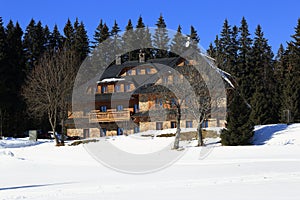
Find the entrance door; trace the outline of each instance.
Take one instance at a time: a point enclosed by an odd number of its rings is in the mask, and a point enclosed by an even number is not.
[[[100,137],[102,137],[106,136],[106,128],[101,128],[100,131]]]
[[[163,123],[161,122],[156,122],[156,130],[162,130],[163,128]]]
[[[83,132],[83,137],[85,138],[89,138],[89,129],[84,129]]]
[[[123,135],[123,128],[118,127],[117,131],[117,135]]]
[[[177,126],[176,122],[171,122],[171,128],[177,128]]]

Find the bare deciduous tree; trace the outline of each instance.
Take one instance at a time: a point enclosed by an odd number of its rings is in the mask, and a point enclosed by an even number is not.
[[[62,133],[61,142],[56,136],[55,132],[59,119],[64,127],[63,121],[67,118],[67,108],[69,103],[74,82],[79,64],[79,60],[73,51],[63,50],[53,52],[45,54],[39,61],[27,78],[27,80],[22,92],[28,106],[29,111],[36,116],[40,116],[46,114],[52,129],[55,139],[57,145],[64,145],[63,137],[64,138],[63,131]]]

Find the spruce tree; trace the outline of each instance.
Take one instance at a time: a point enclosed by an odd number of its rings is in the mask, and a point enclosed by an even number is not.
[[[135,55],[134,50],[137,50],[138,48],[138,46],[136,42],[136,38],[131,19],[129,19],[127,24],[125,28],[125,31],[122,37],[123,44],[123,48],[126,52],[123,56],[123,60],[125,61],[136,60],[138,55]]]
[[[251,87],[255,89],[254,94],[251,101],[252,108],[251,117],[252,121],[257,125],[262,124],[266,124],[277,123],[279,119],[278,114],[279,107],[278,106],[276,96],[276,86],[274,77],[273,62],[273,54],[271,48],[268,44],[267,39],[265,39],[260,25],[258,25],[256,29],[251,55],[251,67],[253,72],[251,77],[252,81]]]
[[[23,43],[25,51],[26,59],[27,70],[30,70],[38,60],[45,51],[46,49],[46,38],[44,30],[40,21],[36,24],[34,20],[32,19],[26,29],[24,36]]]
[[[70,20],[71,19],[68,19],[66,24],[63,30],[64,34],[64,47],[70,50],[71,49],[74,47],[74,42],[75,38],[74,33],[74,28]]]
[[[74,25],[74,49],[76,53],[79,57],[79,60],[82,62],[87,56],[89,52],[89,42],[87,34],[87,30],[86,32],[85,27],[83,23],[84,22],[80,22],[80,23],[76,25],[76,23],[78,23],[77,19]]]
[[[183,54],[186,49],[186,45],[187,39],[185,36],[183,36],[181,31],[182,29],[180,25],[179,25],[177,29],[177,31],[173,38],[171,42],[170,51],[172,57],[173,55],[174,57],[175,53],[180,55],[184,55]]]
[[[243,97],[236,91],[233,95],[233,99],[229,106],[229,110],[227,114],[227,119],[226,128],[222,130],[221,135],[221,143],[224,145],[232,146],[241,145],[245,145],[250,144],[252,138],[254,133],[253,131],[254,129],[253,123],[251,122],[249,118],[250,110],[249,106],[245,101]]]
[[[7,39],[6,41],[7,47],[6,51],[7,53],[4,79],[6,83],[6,88],[7,90],[5,94],[7,101],[8,108],[7,112],[9,115],[9,119],[7,123],[8,130],[13,133],[17,134],[22,132],[25,128],[27,118],[25,111],[25,104],[20,94],[21,92],[21,87],[24,82],[25,74],[24,75],[25,67],[25,60],[23,47],[22,40],[23,32],[21,28],[17,22],[15,26],[11,20],[6,27],[6,35]],[[20,124],[16,127],[15,124]]]
[[[251,100],[252,95],[255,91],[255,90],[252,86],[252,80],[253,72],[251,66],[250,67],[251,57],[252,39],[250,38],[250,34],[248,29],[248,25],[246,20],[243,16],[241,23],[241,25],[239,28],[240,33],[239,44],[238,64],[239,74],[238,78],[239,77],[237,81],[240,87],[241,93],[246,99],[249,103]]]
[[[285,72],[286,63],[285,50],[282,44],[281,44],[278,50],[277,54],[275,58],[274,65],[274,79],[276,80],[275,85],[276,83],[276,89],[275,98],[277,102],[278,110],[278,114],[280,122],[286,122],[286,121],[283,110],[283,93],[285,78]]]
[[[136,37],[135,43],[137,43],[137,45],[138,49],[134,52],[134,54],[138,54],[141,49],[144,53],[145,53],[147,58],[152,58],[153,56],[153,52],[151,36],[150,32],[148,27],[146,27],[141,16],[140,16],[137,22],[136,29],[134,32]],[[148,48],[145,48],[146,47]]]
[[[119,54],[121,50],[122,46],[121,35],[120,37],[119,33],[121,30],[118,25],[116,20],[115,19],[114,24],[110,33],[111,37],[111,45],[112,43],[111,50],[112,52],[111,53],[115,55]]]
[[[193,48],[191,49],[196,50],[197,53],[200,53],[200,50],[198,45],[200,41],[200,39],[196,30],[192,25],[190,28],[190,34],[188,36],[190,39],[189,43],[190,42],[188,49],[189,48]]]
[[[291,114],[291,122],[300,122],[300,19],[299,17],[297,26],[295,28],[295,33],[296,34],[292,35],[292,39],[289,43],[288,41],[288,46],[286,52],[287,65],[283,93],[284,98],[282,107],[283,111],[285,111],[289,110]]]
[[[168,32],[166,28],[166,24],[164,19],[162,15],[160,15],[160,16],[156,24],[155,24],[157,27],[153,36],[153,44],[155,49],[156,47],[155,53],[155,57],[158,58],[163,58],[168,57],[169,43],[170,39],[168,36]]]
[[[98,25],[94,34],[93,40],[92,43],[93,44],[92,47],[93,48],[97,47],[99,44],[100,43],[102,42],[100,40],[101,36],[101,32],[103,28],[103,22],[101,18],[99,25]]]
[[[58,29],[58,27],[55,23],[52,33],[50,35],[49,45],[48,49],[53,51],[57,51],[57,50],[62,48],[63,47],[63,43],[64,39],[62,35],[60,33]]]

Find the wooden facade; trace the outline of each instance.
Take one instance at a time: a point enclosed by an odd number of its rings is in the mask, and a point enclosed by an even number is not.
[[[184,67],[186,62],[180,58],[166,58],[164,59],[158,59],[147,62],[132,61],[109,66],[110,69],[103,75],[97,83],[96,89],[88,88],[86,92],[96,96],[95,106],[95,110],[83,111],[74,111],[69,120],[79,119],[80,118],[83,122],[81,127],[76,127],[70,122],[67,126],[67,134],[71,136],[90,137],[97,137],[127,134],[131,134],[142,131],[175,128],[177,127],[176,120],[176,115],[172,110],[171,104],[160,103],[156,94],[149,92],[144,92],[142,85],[148,85],[143,81],[156,74],[158,70],[153,63],[171,64],[171,67],[178,66]],[[196,120],[188,116],[183,115],[180,126],[183,128],[194,128],[198,126]],[[207,118],[204,123],[204,127],[214,126],[224,126],[224,120],[214,119]],[[172,83],[178,79],[171,75],[165,75],[156,80],[157,84],[164,82]],[[159,113],[156,121],[155,112],[162,108],[170,111],[164,119],[159,118]],[[222,106],[226,107],[226,99],[225,99]],[[125,98],[127,94],[129,94],[130,98]]]

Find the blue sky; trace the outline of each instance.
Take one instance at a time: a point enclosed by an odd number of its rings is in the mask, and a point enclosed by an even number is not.
[[[176,30],[179,23],[183,28],[183,33],[189,34],[191,24],[196,28],[201,39],[200,43],[206,50],[210,42],[214,40],[216,35],[220,33],[224,20],[227,19],[231,25],[239,25],[243,15],[247,19],[251,33],[254,34],[255,27],[259,24],[262,26],[265,36],[275,52],[280,44],[290,40],[290,35],[294,34],[294,28],[300,15],[299,9],[300,5],[300,0],[287,0],[283,1],[273,0],[253,0],[249,1],[233,0],[205,0],[207,1],[197,0],[182,1],[176,0],[153,0],[149,1],[137,0],[116,0],[112,1],[90,0],[81,1],[59,0],[30,0],[22,1],[10,0],[1,3],[0,12],[5,24],[11,19],[15,22],[19,21],[24,30],[32,17],[37,21],[41,20],[44,25],[46,24],[52,29],[54,24],[57,24],[61,31],[69,17],[73,22],[77,16],[84,23],[91,39],[92,36],[101,18],[111,27],[115,19],[123,31],[129,18],[133,20],[134,26],[140,14],[143,18],[145,23],[152,28],[155,24],[161,12],[167,24],[167,28]]]

